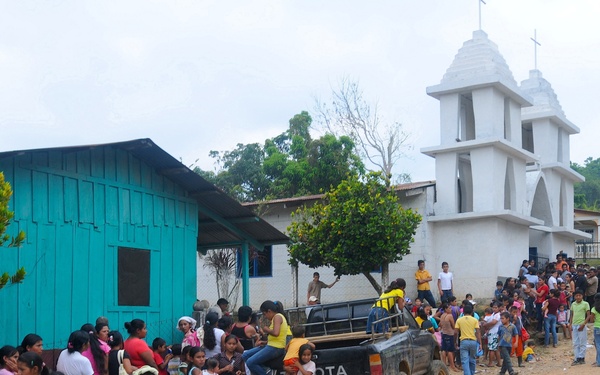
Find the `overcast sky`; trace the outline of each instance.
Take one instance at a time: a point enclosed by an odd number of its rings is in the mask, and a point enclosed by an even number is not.
[[[184,163],[212,170],[214,161],[208,157],[209,150],[230,150],[238,143],[262,142],[287,130],[289,118],[303,110],[313,111],[315,98],[328,99],[332,87],[344,76],[359,80],[367,98],[378,103],[386,119],[403,123],[413,134],[414,151],[399,164],[395,172],[411,173],[413,181],[435,179],[434,160],[419,153],[420,148],[439,144],[439,102],[424,93],[427,86],[438,84],[460,47],[478,27],[478,0],[304,1],[156,1],[8,0],[0,2],[0,151],[123,141],[147,137]],[[600,157],[600,21],[600,0],[488,0],[482,7],[482,28],[498,46],[518,83],[525,79],[534,65],[533,31],[538,29],[538,67],[553,86],[568,119],[580,128],[582,133],[571,137],[571,160],[582,163],[587,156]]]

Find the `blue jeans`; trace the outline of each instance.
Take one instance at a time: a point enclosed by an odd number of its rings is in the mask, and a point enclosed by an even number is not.
[[[385,308],[379,307],[373,307],[370,312],[368,316],[366,331],[367,334],[370,334],[371,332],[373,322],[389,316],[388,312]],[[375,333],[384,333],[389,331],[389,320],[382,322],[376,323],[373,327]]]
[[[452,291],[453,290],[442,290],[442,294],[441,299],[442,302],[448,302],[448,299],[453,296]]]
[[[594,327],[594,338],[596,353],[596,364],[599,365],[600,365],[600,328],[598,328]]]
[[[418,290],[418,297],[416,297],[422,301],[427,300],[430,306],[434,307],[437,306],[433,295],[431,291],[432,290]]]
[[[264,367],[267,362],[279,356],[283,356],[285,354],[285,350],[282,348],[277,348],[267,345],[260,347],[256,347],[252,349],[245,351],[242,355],[246,365],[253,375],[266,375],[266,371]]]
[[[577,330],[581,324],[573,324],[572,329],[572,338],[573,348],[575,359],[584,359],[586,350],[587,338],[587,327],[584,327],[582,331]]]
[[[556,328],[557,316],[552,314],[547,314],[547,316],[544,321],[544,326],[545,332],[544,343],[546,346],[549,344],[550,334],[551,332],[553,339],[553,345],[556,345],[558,340],[557,337]]]
[[[476,363],[477,341],[473,340],[460,340],[460,352],[461,364],[465,375],[475,375]]]
[[[536,329],[537,331],[541,331],[543,326],[543,319],[544,319],[542,311],[542,303],[535,303],[536,312],[536,316],[537,324]]]
[[[502,366],[500,372],[500,374],[504,375],[507,371],[511,375],[514,373],[510,356],[511,351],[511,347],[509,347],[501,346],[500,348],[499,346],[500,355],[502,359]]]

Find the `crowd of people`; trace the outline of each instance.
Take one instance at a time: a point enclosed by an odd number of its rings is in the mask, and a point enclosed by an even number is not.
[[[497,282],[492,301],[481,310],[485,316],[479,317],[474,308],[476,303],[468,293],[459,307],[453,289],[453,276],[446,262],[442,263],[442,271],[437,278],[441,304],[437,305],[429,285],[433,278],[425,268],[425,261],[419,260],[415,278],[417,282],[417,298],[412,306],[412,311],[418,322],[433,321],[427,328],[438,337],[445,362],[453,371],[460,371],[460,366],[466,375],[474,374],[478,351],[483,360],[481,366],[499,366],[501,374],[518,374],[512,367],[511,356],[517,357],[517,367],[523,367],[525,362],[536,361],[535,340],[530,339],[532,334],[543,332],[545,348],[551,345],[556,347],[560,330],[565,339],[572,340],[574,355],[572,366],[585,364],[585,353],[587,341],[587,323],[594,323],[594,340],[596,348],[596,357],[592,366],[600,367],[600,296],[596,269],[586,264],[576,266],[574,260],[560,253],[556,257],[556,262],[551,262],[538,269],[535,260],[524,260],[516,277]],[[431,306],[440,306],[433,315]],[[460,357],[460,364],[455,364],[455,356]]]
[[[304,330],[302,326],[290,327],[280,302],[264,301],[260,307],[263,320],[269,322],[260,328],[258,316],[248,305],[238,308],[237,321],[233,321],[227,310],[228,304],[226,300],[220,299],[217,304],[221,314],[212,308],[207,312],[204,324],[198,328],[196,320],[188,316],[180,317],[176,328],[184,334],[182,342],[169,345],[160,337],[154,338],[150,347],[146,342],[147,328],[143,320],[135,319],[123,325],[129,335],[125,340],[119,331],[110,331],[107,318],[97,318],[96,325],[86,324],[70,334],[66,350],[61,350],[54,372],[42,361],[43,339],[35,334],[26,335],[19,348],[7,345],[0,348],[0,375],[48,375],[52,374],[73,375],[205,375],[209,374],[236,375],[248,374],[265,375],[269,367],[280,368],[290,375],[315,375],[316,368],[312,358],[314,345],[304,338]]]
[[[425,261],[419,260],[415,278],[417,282],[417,298],[412,302],[405,294],[406,282],[403,278],[394,279],[371,308],[367,323],[367,333],[390,331],[389,321],[385,319],[396,309],[402,312],[407,304],[417,323],[434,334],[441,347],[442,359],[453,371],[463,371],[467,375],[475,374],[476,357],[482,357],[481,366],[498,366],[501,374],[517,375],[510,357],[517,357],[517,367],[523,367],[524,363],[538,360],[535,350],[535,341],[529,338],[535,332],[544,332],[544,346],[557,345],[559,331],[572,342],[574,354],[572,366],[584,364],[587,339],[587,323],[593,323],[596,358],[592,366],[600,367],[600,299],[596,269],[585,264],[576,266],[574,260],[558,254],[556,261],[537,269],[534,260],[524,260],[516,277],[497,282],[491,303],[480,310],[481,318],[475,311],[476,302],[469,293],[460,304],[454,293],[453,275],[447,262],[443,262],[437,281],[440,300],[438,305],[429,285],[434,279],[425,268]],[[203,325],[199,327],[192,317],[182,316],[175,327],[183,333],[183,342],[169,345],[160,337],[154,338],[151,348],[146,342],[147,329],[144,321],[137,319],[125,323],[124,327],[129,335],[126,340],[117,330],[110,331],[107,318],[99,317],[95,325],[85,324],[69,336],[67,347],[59,355],[55,372],[67,375],[202,375],[211,374],[234,375],[265,375],[268,368],[282,368],[288,374],[314,375],[316,370],[312,357],[314,346],[304,336],[304,329],[300,326],[291,327],[280,302],[264,301],[259,309],[268,323],[260,328],[257,314],[248,306],[240,306],[235,323],[228,312],[228,301],[220,298],[216,306],[209,309]],[[34,333],[26,335],[18,347],[7,345],[0,348],[0,375],[48,375],[52,372],[42,359],[43,339]],[[316,272],[308,288],[307,305],[319,303],[321,288],[331,288],[339,279],[330,284],[323,283]]]

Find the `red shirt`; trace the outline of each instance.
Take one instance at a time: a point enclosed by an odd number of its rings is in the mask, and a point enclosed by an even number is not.
[[[536,298],[535,303],[542,303],[546,300],[546,296],[547,296],[549,292],[549,288],[548,285],[544,284],[537,288],[538,297]]]
[[[158,353],[153,351],[153,358],[159,368],[159,375],[168,375],[168,370],[167,372],[166,365],[164,369],[160,369],[160,367],[164,362],[164,360],[162,356]]]
[[[152,354],[152,350],[149,347],[146,342],[138,338],[130,338],[124,341],[124,348],[130,356],[130,360],[132,365],[137,367],[141,367],[147,364],[141,357],[141,353],[148,352]]]

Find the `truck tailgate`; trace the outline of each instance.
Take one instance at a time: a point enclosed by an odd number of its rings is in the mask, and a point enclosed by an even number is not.
[[[349,347],[342,347],[327,349],[322,349],[316,350],[313,357],[317,368],[316,375],[362,375],[369,374],[369,363],[367,351],[367,346],[351,346]]]

